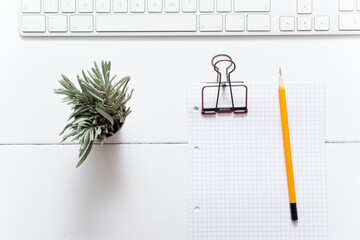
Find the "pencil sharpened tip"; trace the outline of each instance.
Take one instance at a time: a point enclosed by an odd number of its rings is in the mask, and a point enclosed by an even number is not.
[[[280,87],[283,87],[284,85],[282,75],[281,68],[279,68],[279,83]]]

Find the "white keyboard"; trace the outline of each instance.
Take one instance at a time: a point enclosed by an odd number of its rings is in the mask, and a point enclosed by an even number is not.
[[[24,36],[166,36],[183,35],[187,36],[232,35],[327,35],[360,34],[360,0],[20,0],[20,34]]]

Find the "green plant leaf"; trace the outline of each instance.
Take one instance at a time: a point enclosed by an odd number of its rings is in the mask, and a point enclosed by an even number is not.
[[[130,108],[125,105],[132,96],[132,91],[129,93],[128,85],[131,77],[124,77],[113,84],[117,76],[110,77],[111,61],[102,61],[100,69],[96,62],[90,72],[82,70],[80,75],[78,75],[76,80],[78,87],[63,74],[59,81],[61,88],[53,90],[55,94],[63,95],[62,101],[70,106],[72,110],[68,120],[69,122],[65,127],[60,134],[64,140],[69,139],[80,142],[79,156],[80,160],[77,167],[83,163],[89,154],[95,141],[98,140],[100,144],[103,144],[108,136],[114,134],[114,129],[119,127],[120,125],[131,112]]]
[[[104,81],[104,80],[101,73],[99,68],[96,62],[94,63],[95,67],[96,68],[92,68],[93,72],[98,79],[102,80],[103,83]]]
[[[72,123],[72,125],[75,125],[83,121],[85,121],[89,119],[85,117],[78,117],[80,118],[76,118]]]
[[[111,92],[111,86],[109,83],[108,86],[106,88],[105,98],[108,98]]]
[[[125,77],[121,79],[114,85],[115,91],[118,91],[124,84],[130,80],[130,77],[128,76],[126,77]]]
[[[93,144],[93,142],[90,142],[88,147],[87,148],[87,149],[85,153],[77,164],[76,167],[77,168],[83,163],[88,156],[92,148]]]
[[[109,102],[108,100],[108,104],[109,106],[113,104],[114,101],[119,94],[118,92],[114,92],[110,97]]]
[[[75,135],[76,134],[76,130],[74,130],[70,132],[64,136],[63,137],[62,142],[63,142],[69,138],[70,137]]]
[[[111,78],[110,83],[110,85],[113,81],[117,76],[118,75],[115,75]]]
[[[108,71],[107,67],[106,62],[102,61],[101,64],[102,69],[102,73],[105,84],[106,87],[108,85],[107,72]]]
[[[62,135],[68,128],[72,126],[72,123],[70,123],[66,125],[59,135]]]
[[[97,111],[108,120],[109,120],[109,121],[112,125],[114,124],[114,120],[113,119],[107,112],[102,109],[98,108],[95,108],[96,110]]]
[[[101,78],[100,80],[96,75],[94,75],[89,71],[87,71],[92,80],[98,84],[100,87],[101,85],[101,89],[105,88],[104,87],[104,85],[102,81],[101,82]]]
[[[125,119],[132,111],[128,108],[129,109],[125,112],[124,117]]]

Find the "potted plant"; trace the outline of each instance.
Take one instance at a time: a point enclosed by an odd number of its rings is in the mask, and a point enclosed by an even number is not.
[[[102,61],[101,66],[101,70],[95,61],[92,71],[82,72],[82,76],[77,75],[77,80],[80,88],[77,88],[73,82],[69,80],[66,76],[62,75],[62,79],[59,81],[63,88],[54,89],[54,93],[64,95],[63,101],[70,105],[73,111],[68,120],[68,123],[60,134],[63,135],[63,141],[71,137],[73,141],[78,140],[80,144],[79,161],[76,167],[80,166],[88,156],[92,148],[93,144],[97,141],[102,145],[107,138],[115,134],[123,125],[127,116],[131,113],[130,108],[126,107],[126,103],[131,99],[133,88],[128,94],[128,84],[130,80],[128,76],[115,81],[116,76],[110,77],[111,62],[106,62]]]

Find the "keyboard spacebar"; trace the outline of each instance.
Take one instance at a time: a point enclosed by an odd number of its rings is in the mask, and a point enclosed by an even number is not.
[[[196,15],[178,15],[174,14],[164,15],[157,14],[155,15],[100,15],[96,16],[96,31],[99,32],[148,32],[152,31],[157,32],[193,32],[197,30],[197,19]]]

